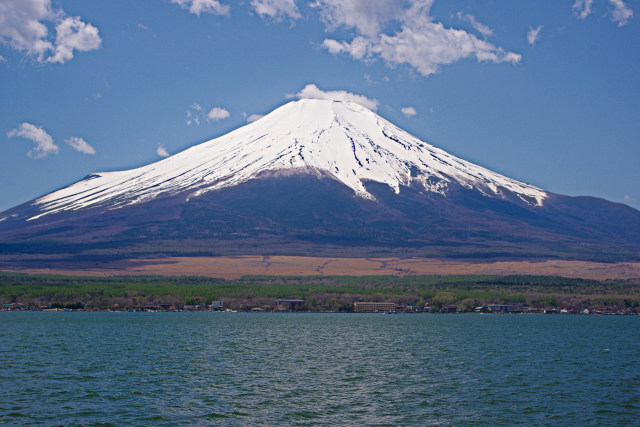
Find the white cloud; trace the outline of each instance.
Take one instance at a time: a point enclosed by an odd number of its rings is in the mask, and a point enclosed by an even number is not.
[[[212,121],[216,121],[225,119],[231,116],[230,115],[229,111],[221,107],[214,107],[205,115],[200,104],[196,102],[194,102],[187,111],[186,120],[186,124],[189,126],[193,124],[200,125],[203,120]]]
[[[0,56],[0,63],[2,63],[6,62],[6,60],[1,54]]]
[[[626,4],[624,0],[609,0],[610,5],[612,6],[611,15],[611,19],[618,24],[619,27],[626,25],[634,15],[633,10]],[[575,0],[572,9],[576,17],[580,19],[584,19],[593,13],[592,8],[594,0]]]
[[[82,138],[78,137],[71,137],[64,141],[75,150],[87,155],[92,155],[96,154],[96,150]]]
[[[321,18],[330,30],[334,30],[341,26],[349,28],[355,28],[361,34],[372,37],[378,34],[385,23],[396,18],[402,11],[402,2],[395,0],[381,0],[373,1],[351,0],[318,0],[310,5],[319,10]]]
[[[251,3],[252,8],[262,17],[266,16],[277,20],[281,20],[286,17],[293,19],[297,19],[302,18],[300,14],[294,0],[253,0]]]
[[[360,36],[353,39],[350,43],[345,41],[340,42],[332,39],[328,39],[324,40],[323,45],[331,54],[347,53],[355,59],[360,60],[364,59],[369,53],[373,45],[370,39]]]
[[[411,117],[416,115],[417,113],[414,107],[408,106],[410,107],[405,107],[401,108],[401,112],[407,117]]]
[[[51,6],[51,0],[0,0],[0,42],[16,50],[25,52],[40,62],[54,62],[63,63],[73,58],[73,50],[86,51],[98,49],[101,45],[101,40],[96,27],[81,21],[80,17],[67,17],[63,10],[54,11]],[[44,22],[55,22],[56,36],[55,40],[51,40],[47,26]]]
[[[73,51],[76,50],[82,52],[98,49],[101,45],[101,39],[98,33],[98,29],[92,25],[82,22],[79,17],[67,17],[60,22],[56,27],[56,39],[54,55],[47,59],[48,62],[63,63],[73,58]]]
[[[171,0],[171,2],[177,4],[184,9],[188,10],[189,12],[198,16],[202,13],[208,13],[216,15],[228,15],[230,10],[230,6],[221,4],[218,0]]]
[[[573,5],[572,8],[575,16],[580,19],[584,19],[592,13],[592,5],[595,0],[576,0]]]
[[[158,146],[156,150],[156,154],[161,157],[166,157],[171,156],[163,146]]]
[[[349,43],[343,42],[342,43],[332,39],[325,39],[323,42],[323,47],[327,49],[331,54],[336,54],[343,53],[348,45],[348,44]]]
[[[53,142],[53,138],[45,131],[40,127],[26,122],[21,124],[18,128],[12,130],[7,133],[7,137],[12,138],[18,136],[32,141],[35,145],[27,154],[30,157],[34,159],[44,158],[51,154],[57,154],[59,151],[59,147]]]
[[[30,55],[32,55],[41,60],[47,52],[53,48],[52,43],[46,39],[48,35],[48,28],[40,21],[55,19],[55,14],[51,11],[50,0],[10,0],[0,2],[0,40],[5,44],[18,51],[25,51]]]
[[[361,14],[356,14],[352,17],[340,15],[325,17],[324,20],[330,24],[339,23],[356,28],[360,35],[356,36],[350,42],[327,39],[322,44],[332,54],[346,53],[357,60],[370,61],[379,57],[391,65],[406,64],[412,67],[424,76],[436,73],[441,65],[450,64],[465,58],[474,57],[480,62],[490,62],[499,63],[503,62],[520,63],[521,55],[506,51],[463,30],[445,27],[442,23],[434,21],[429,13],[434,0],[417,0],[407,9],[395,11],[391,16],[400,23],[400,29],[391,35],[378,31],[384,20],[371,19],[375,25],[367,26]],[[384,1],[379,4],[356,2],[378,12],[390,6]],[[339,8],[334,9],[326,8],[323,13],[345,11]],[[403,3],[394,2],[395,8]]]
[[[634,200],[631,196],[627,195],[623,195],[625,196],[623,197],[625,201],[634,201]]]
[[[365,96],[352,93],[345,91],[323,91],[314,84],[307,84],[301,91],[294,95],[287,95],[288,98],[309,99],[319,99],[343,101],[351,101],[367,108],[376,112],[379,102],[377,99],[370,99]]]
[[[489,27],[477,21],[477,19],[473,16],[468,14],[464,14],[459,11],[457,15],[460,20],[465,21],[470,23],[474,29],[484,36],[485,38],[490,36],[493,34],[493,30]]]
[[[527,34],[527,40],[529,44],[530,45],[534,46],[539,39],[541,30],[542,29],[542,25],[541,25],[536,28],[530,27],[530,28]]]
[[[246,123],[251,123],[256,121],[265,116],[263,115],[255,114],[251,114],[251,115],[247,117],[246,121],[248,122]]]
[[[230,117],[230,113],[226,109],[219,107],[214,107],[208,112],[207,116],[207,120],[212,120],[216,121],[225,119],[229,117]]]
[[[613,7],[612,13],[612,21],[617,22],[619,27],[626,25],[631,18],[633,17],[634,13],[632,9],[627,6],[623,0],[608,0]]]

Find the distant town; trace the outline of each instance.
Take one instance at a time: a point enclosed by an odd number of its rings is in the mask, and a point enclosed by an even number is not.
[[[639,315],[640,311],[635,307],[624,310],[609,310],[582,308],[545,308],[531,307],[521,303],[507,304],[489,304],[476,307],[472,310],[464,309],[456,304],[447,304],[436,310],[428,304],[423,306],[399,305],[393,302],[368,302],[362,301],[354,303],[352,309],[345,309],[338,311],[321,311],[319,312],[398,314],[419,313],[455,314],[468,313],[495,314],[560,314],[583,315]],[[210,304],[204,306],[198,305],[188,305],[176,306],[169,304],[147,304],[133,308],[121,307],[117,304],[107,309],[88,306],[81,302],[68,304],[53,304],[34,307],[21,303],[5,303],[0,307],[0,311],[32,311],[55,312],[240,312],[269,312],[274,313],[297,312],[313,312],[305,308],[305,301],[296,299],[282,299],[274,301],[274,306],[245,307],[241,310],[233,308],[226,308],[223,301],[214,301]]]
[[[640,279],[598,281],[548,276],[296,276],[246,276],[232,281],[218,278],[191,276],[182,277],[166,276],[122,276],[100,277],[45,275],[34,275],[15,273],[0,273],[0,311],[104,311],[127,312],[299,312],[455,314],[460,313],[505,314],[638,314],[640,310]]]

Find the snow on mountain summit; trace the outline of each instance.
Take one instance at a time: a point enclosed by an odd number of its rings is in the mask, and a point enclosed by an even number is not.
[[[351,102],[305,99],[288,103],[256,121],[218,138],[200,144],[147,166],[125,171],[98,173],[90,175],[83,180],[35,200],[40,212],[34,219],[49,213],[95,206],[114,208],[151,199],[159,196],[187,191],[189,197],[197,197],[203,193],[249,181],[265,173],[309,173],[328,176],[339,181],[353,190],[356,196],[374,199],[364,185],[370,181],[386,184],[398,194],[403,186],[418,184],[426,190],[445,194],[449,183],[455,181],[467,188],[474,188],[490,197],[504,197],[505,189],[531,205],[541,205],[547,194],[541,189],[506,177],[451,155],[407,133],[366,108]]]

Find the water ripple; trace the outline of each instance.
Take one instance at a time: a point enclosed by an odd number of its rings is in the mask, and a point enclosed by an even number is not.
[[[404,316],[291,314],[145,313],[0,313],[0,424],[123,424],[322,425],[477,424],[510,425],[516,422],[534,424],[636,424],[640,416],[640,317],[536,316],[464,316],[412,315]]]

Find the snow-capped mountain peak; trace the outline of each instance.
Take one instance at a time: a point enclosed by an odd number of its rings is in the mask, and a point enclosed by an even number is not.
[[[398,194],[404,186],[416,184],[429,191],[445,194],[450,183],[456,182],[467,188],[473,188],[490,197],[504,197],[506,192],[512,193],[529,205],[541,205],[547,194],[541,189],[506,177],[451,155],[407,133],[366,108],[351,102],[306,99],[288,103],[258,120],[218,138],[199,144],[170,157],[143,167],[125,171],[97,173],[90,175],[81,181],[35,200],[40,212],[34,219],[50,213],[96,206],[115,208],[141,202],[164,195],[187,192],[189,198],[199,196],[204,193],[239,184],[266,174],[307,173],[328,176],[351,188],[358,197],[374,199],[364,185],[371,181],[386,184]]]

